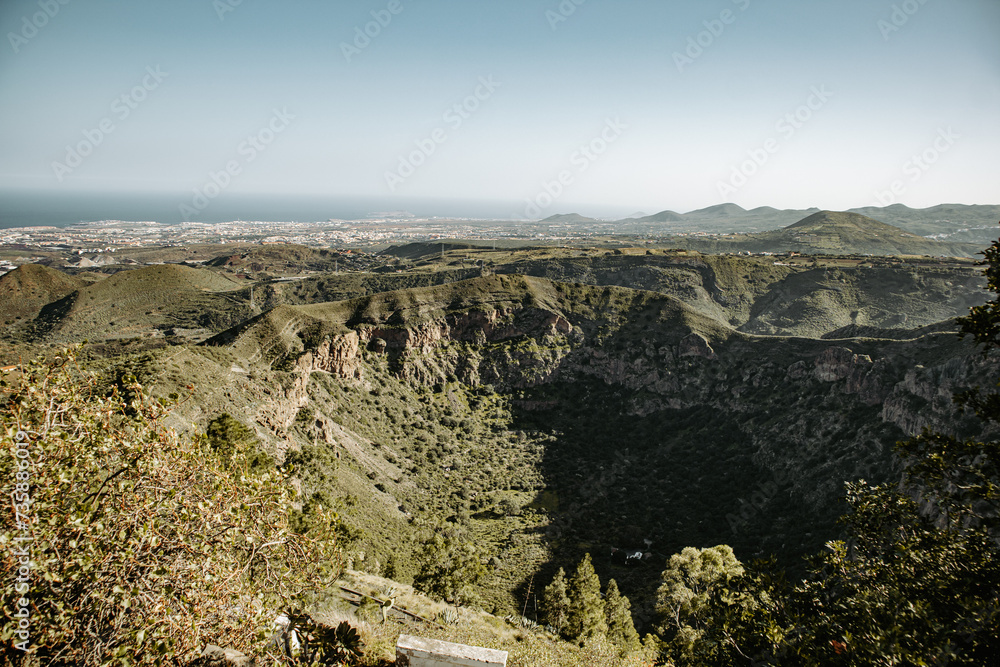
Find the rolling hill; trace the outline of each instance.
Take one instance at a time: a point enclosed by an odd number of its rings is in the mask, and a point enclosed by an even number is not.
[[[819,211],[781,229],[751,234],[736,234],[718,237],[691,237],[674,239],[678,246],[710,252],[755,252],[851,255],[917,255],[971,257],[981,252],[984,246],[973,244],[943,242],[925,238],[856,213],[847,212]]]
[[[39,313],[33,324],[32,336],[59,343],[83,340],[110,340],[140,336],[155,337],[176,329],[189,329],[194,332],[211,330],[214,321],[233,323],[249,316],[249,309],[241,299],[227,298],[226,294],[244,287],[216,272],[174,264],[154,266],[119,272],[95,284],[82,287],[46,305]],[[239,319],[230,321],[231,316]]]
[[[916,210],[900,203],[884,207],[870,206],[849,209],[847,212],[860,214],[917,235],[956,243],[987,244],[996,238],[1000,213],[1000,205],[976,205],[944,204]],[[751,233],[775,230],[792,224],[820,211],[820,208],[798,209],[779,209],[764,205],[747,211],[734,204],[722,204],[684,213],[667,210],[654,215],[616,221],[622,231],[650,233],[699,232],[718,234],[727,233]]]
[[[8,326],[13,326],[19,321],[33,319],[44,306],[65,296],[87,285],[88,281],[39,264],[24,264],[0,277],[0,320]]]
[[[568,214],[556,214],[539,221],[545,223],[567,223],[571,224],[576,223],[582,223],[597,222],[596,219],[588,217],[575,213]]]

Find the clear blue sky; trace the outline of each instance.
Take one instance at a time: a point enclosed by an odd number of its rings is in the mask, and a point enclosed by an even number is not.
[[[545,213],[610,207],[651,212],[667,208],[683,211],[733,200],[739,205],[842,209],[890,200],[918,207],[946,202],[997,203],[1000,144],[1000,3],[995,0],[547,0],[284,0],[12,0],[0,2],[0,188],[192,192],[217,180],[230,192],[393,197],[425,197],[538,202]],[[373,38],[354,40],[367,27]],[[67,156],[67,146],[89,155]]]

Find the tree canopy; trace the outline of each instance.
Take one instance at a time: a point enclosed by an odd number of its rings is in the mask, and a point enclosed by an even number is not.
[[[275,467],[249,474],[256,452],[235,441],[224,462],[203,438],[182,438],[162,424],[169,409],[132,382],[126,395],[76,367],[74,351],[66,350],[51,362],[26,365],[14,385],[0,389],[0,437],[5,454],[0,460],[0,476],[16,481],[14,502],[5,505],[3,575],[7,582],[1,636],[7,662],[19,662],[26,653],[42,664],[67,665],[158,664],[192,659],[208,643],[231,645],[257,655],[265,650],[263,639],[278,612],[308,602],[307,592],[323,588],[339,574],[342,560],[336,544],[336,516],[327,508],[318,508],[312,529],[304,535],[288,528],[294,493],[281,471]]]

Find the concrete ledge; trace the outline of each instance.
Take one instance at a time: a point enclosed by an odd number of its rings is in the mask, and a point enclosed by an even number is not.
[[[477,667],[486,665],[506,667],[508,652],[447,642],[438,640],[403,634],[398,638],[396,650],[396,662],[397,666],[420,667],[449,667],[453,666],[470,667]]]

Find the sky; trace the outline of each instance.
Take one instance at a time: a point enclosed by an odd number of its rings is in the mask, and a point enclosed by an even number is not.
[[[1000,149],[1000,3],[994,0],[324,0],[6,0],[0,3],[0,188],[23,193],[180,193],[178,202],[194,209],[220,195],[371,197],[392,204],[414,198],[509,201],[512,215],[531,218],[574,211],[586,214],[686,211],[726,202],[752,207],[844,209],[869,205],[1000,204],[996,164]]]

